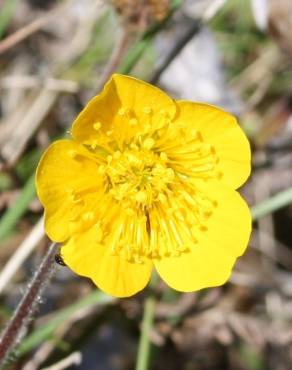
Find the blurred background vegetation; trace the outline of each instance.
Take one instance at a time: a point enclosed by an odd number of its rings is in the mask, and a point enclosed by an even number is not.
[[[292,117],[292,6],[291,0],[90,0],[0,0],[0,303],[0,324],[3,328],[11,316],[32,274],[38,266],[49,244],[42,227],[42,208],[35,195],[34,172],[41,154],[51,141],[66,134],[72,121],[91,96],[98,93],[109,76],[115,71],[136,76],[159,85],[173,96],[218,105],[235,114],[251,140],[253,152],[253,175],[241,191],[253,208],[254,230],[247,253],[238,262],[229,283],[222,287],[183,295],[167,289],[162,282],[158,282],[154,320],[150,334],[151,343],[150,368],[157,370],[290,370],[292,366]],[[116,300],[98,291],[89,280],[77,276],[59,265],[37,313],[31,320],[27,332],[8,368],[28,370],[44,369],[121,370],[134,369],[144,304],[150,288],[129,299]]]

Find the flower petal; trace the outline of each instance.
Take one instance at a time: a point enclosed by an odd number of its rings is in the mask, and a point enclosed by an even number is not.
[[[41,159],[38,166],[36,176],[36,186],[38,195],[41,202],[45,208],[45,228],[47,233],[52,240],[59,242],[64,241],[71,234],[70,229],[74,224],[74,220],[77,220],[77,224],[81,225],[85,227],[92,217],[91,211],[97,197],[96,192],[99,188],[99,196],[101,196],[100,179],[97,170],[98,166],[96,162],[88,156],[88,151],[75,141],[71,140],[60,140],[55,142],[46,150]],[[84,221],[80,216],[83,215]]]
[[[231,190],[221,184],[213,185],[205,183],[203,190],[206,194],[210,194],[218,202],[213,213],[207,220],[205,224],[206,229],[197,228],[197,243],[192,246],[188,252],[184,252],[176,257],[165,257],[154,261],[155,267],[162,278],[173,288],[180,291],[193,291],[208,287],[218,286],[224,284],[230,276],[232,268],[235,262],[237,257],[243,253],[247,246],[251,230],[251,217],[246,203],[236,191]]]
[[[183,122],[189,124],[191,128],[200,131],[204,141],[214,146],[216,153],[219,158],[218,169],[223,174],[221,181],[232,188],[236,189],[242,185],[250,175],[250,168],[251,156],[249,143],[243,131],[237,122],[234,116],[218,108],[206,104],[183,101],[178,101],[179,113],[176,119],[177,123]]]
[[[61,249],[62,257],[67,265],[75,272],[80,275],[86,276],[92,279],[93,281],[100,289],[109,294],[118,297],[127,297],[133,295],[143,289],[149,281],[153,265],[151,259],[146,259],[140,263],[129,262],[125,258],[118,255],[111,255],[111,250],[108,246],[104,246],[99,243],[100,236],[98,227],[94,226],[87,231],[78,235],[74,235]]]
[[[167,114],[169,119],[173,118],[176,112],[176,103],[162,91],[156,87],[145,82],[132,77],[114,74],[107,84],[106,84],[102,93],[96,96],[90,101],[79,115],[73,124],[72,130],[72,134],[75,139],[84,143],[94,142],[100,138],[100,134],[95,125],[101,126],[101,130],[105,133],[114,128],[118,129],[117,136],[121,137],[124,130],[129,131],[128,124],[131,118],[135,122],[140,123],[141,127],[147,122],[154,124],[161,119],[162,114]]]

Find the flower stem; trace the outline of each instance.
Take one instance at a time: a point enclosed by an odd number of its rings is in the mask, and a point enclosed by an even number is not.
[[[155,308],[155,300],[153,296],[149,296],[146,300],[144,308],[143,319],[142,323],[141,334],[139,342],[138,351],[137,357],[136,370],[147,370],[149,365],[149,361],[151,348],[150,335],[151,329],[153,324]]]
[[[54,256],[56,252],[56,244],[52,243],[45,255],[40,266],[34,275],[14,314],[8,323],[1,336],[0,341],[0,368],[4,365],[20,341],[25,332],[30,319],[40,301],[41,296],[49,280],[55,269]]]
[[[142,322],[141,333],[139,341],[138,349],[136,366],[135,370],[147,370],[149,366],[149,362],[151,349],[150,335],[153,324],[155,313],[155,309],[156,301],[155,296],[153,291],[151,291],[150,296],[146,299],[144,307],[143,317]],[[158,275],[155,273],[153,273],[150,283],[150,288],[153,289],[157,285],[158,279]]]

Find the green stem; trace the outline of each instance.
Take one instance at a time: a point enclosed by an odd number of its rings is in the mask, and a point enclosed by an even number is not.
[[[154,319],[155,305],[155,300],[154,296],[149,296],[146,300],[144,308],[143,318],[142,323],[141,332],[138,349],[137,360],[136,366],[135,370],[147,370],[149,366],[149,361],[151,349],[150,334]]]
[[[7,28],[10,22],[13,15],[14,10],[17,4],[18,0],[6,0],[2,6],[0,14],[0,39],[1,39]]]
[[[254,205],[251,209],[251,210],[253,221],[255,221],[264,216],[270,213],[278,210],[292,203],[292,188],[283,191],[269,198],[258,204]]]

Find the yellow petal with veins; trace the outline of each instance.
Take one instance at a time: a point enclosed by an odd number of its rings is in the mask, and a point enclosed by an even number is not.
[[[94,220],[96,209],[96,202],[102,194],[101,179],[98,173],[98,165],[88,151],[77,142],[72,140],[60,140],[53,143],[46,151],[43,155],[38,165],[36,176],[36,185],[38,197],[45,208],[45,229],[50,238],[57,242],[61,242],[65,240],[77,229],[85,229],[90,226]]]
[[[63,245],[61,249],[62,257],[67,265],[74,271],[80,275],[90,277],[92,280],[100,289],[109,294],[118,297],[128,297],[138,292],[144,288],[149,281],[153,264],[150,259],[145,259],[142,263],[130,262],[121,256],[111,254],[111,249],[100,244],[100,232],[99,227],[95,226],[86,232],[76,235]]]
[[[230,276],[232,268],[238,256],[242,255],[247,246],[251,230],[251,218],[249,210],[246,203],[236,191],[232,191],[224,186],[219,184],[215,185],[205,184],[202,190],[203,191],[213,197],[217,204],[209,218],[205,221],[203,229],[195,226],[192,231],[196,236],[197,242],[189,246],[188,250],[177,256],[173,256],[161,258],[154,261],[155,266],[159,274],[168,285],[177,290],[186,292],[198,290],[203,288],[212,287],[224,284]]]
[[[153,126],[158,125],[165,119],[172,119],[176,112],[176,105],[172,99],[159,89],[145,82],[132,77],[114,74],[105,86],[103,91],[89,102],[74,122],[72,128],[72,134],[75,139],[84,143],[92,143],[92,141],[100,139],[100,130],[106,134],[116,130],[116,135],[119,140],[126,138],[130,131],[134,133],[138,130],[142,131],[147,125]]]
[[[250,175],[251,167],[251,155],[249,143],[243,131],[236,121],[235,117],[219,108],[210,105],[185,101],[178,101],[179,112],[175,121],[176,124],[184,123],[189,126],[190,130],[194,129],[200,133],[204,141],[213,146],[219,160],[217,168],[222,173],[221,181],[232,188],[236,189],[242,185]]]

